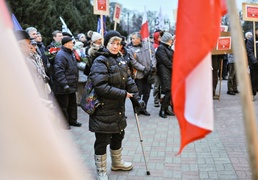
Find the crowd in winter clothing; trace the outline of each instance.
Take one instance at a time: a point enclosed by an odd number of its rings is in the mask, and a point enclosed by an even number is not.
[[[143,39],[139,32],[135,32],[130,35],[130,42],[127,42],[125,37],[116,31],[108,31],[103,37],[100,33],[92,31],[85,33],[80,33],[75,37],[71,34],[56,29],[52,34],[53,40],[49,45],[45,46],[42,42],[42,37],[35,27],[30,27],[23,31],[19,31],[15,32],[16,37],[32,75],[35,84],[39,90],[39,96],[45,103],[55,99],[59,108],[63,114],[66,129],[71,129],[71,126],[80,127],[81,123],[77,121],[77,109],[80,104],[86,83],[90,78],[98,99],[102,103],[96,109],[93,114],[89,116],[89,130],[95,134],[94,155],[98,179],[108,179],[106,166],[107,145],[109,145],[111,156],[112,165],[111,166],[112,170],[125,170],[129,171],[133,168],[133,164],[129,162],[124,162],[121,157],[123,140],[127,123],[125,112],[125,102],[128,97],[132,102],[132,108],[137,115],[152,116],[148,109],[148,103],[151,91],[153,88],[154,106],[160,108],[159,115],[162,119],[168,116],[174,116],[171,89],[173,70],[173,57],[176,49],[175,44],[176,36],[166,32],[158,30],[153,33],[153,42]],[[213,77],[213,98],[216,99],[216,90],[221,59],[227,59],[227,72],[224,76],[228,75],[228,89],[227,94],[234,95],[239,92],[237,88],[236,73],[234,66],[235,58],[233,54],[225,55],[212,55]],[[256,95],[258,83],[257,73],[258,63],[254,55],[254,44],[249,32],[246,36],[246,46],[253,92],[253,96]],[[153,74],[156,80],[151,83],[149,79]],[[255,36],[257,37],[258,33],[258,29],[256,29]]]

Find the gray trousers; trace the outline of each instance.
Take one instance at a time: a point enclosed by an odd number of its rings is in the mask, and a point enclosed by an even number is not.
[[[160,84],[160,80],[159,76],[156,76],[153,90],[154,104],[159,104],[160,103],[161,93]]]
[[[228,66],[228,73],[229,71],[228,81],[227,86],[228,84],[228,91],[235,91],[237,90],[237,86],[236,73],[234,65],[234,63],[229,63]]]

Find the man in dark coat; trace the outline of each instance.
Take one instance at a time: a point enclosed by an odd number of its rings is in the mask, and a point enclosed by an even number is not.
[[[70,129],[70,126],[75,126],[80,127],[81,125],[82,124],[77,122],[77,107],[76,94],[78,82],[78,71],[77,62],[74,55],[73,50],[73,38],[69,37],[66,37],[62,39],[62,45],[61,49],[57,54],[55,58],[54,65],[54,73],[53,77],[54,85],[54,93],[58,103],[67,121],[67,128]]]
[[[246,48],[248,59],[248,63],[250,71],[251,85],[252,85],[253,101],[255,96],[256,94],[257,89],[258,91],[258,63],[257,59],[258,55],[258,44],[256,43],[256,55],[254,52],[254,38],[249,38],[251,39],[248,39],[246,44]],[[255,32],[255,38],[257,42],[258,39],[258,27],[256,27]]]

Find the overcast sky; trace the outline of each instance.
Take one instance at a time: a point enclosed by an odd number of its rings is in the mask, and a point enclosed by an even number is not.
[[[144,8],[146,5],[146,10],[154,11],[159,12],[160,6],[162,11],[163,16],[167,16],[171,21],[174,21],[173,12],[174,9],[177,9],[178,1],[179,0],[110,0],[110,2],[116,2],[122,5],[122,9],[124,7],[131,10],[136,10],[140,12],[144,12]],[[238,9],[241,9],[242,5],[242,2],[247,2],[244,0],[236,0],[237,5]]]

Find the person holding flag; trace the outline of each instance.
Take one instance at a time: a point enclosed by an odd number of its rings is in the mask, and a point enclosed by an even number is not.
[[[143,19],[141,28],[140,33],[138,32],[134,32],[131,37],[132,46],[129,51],[132,61],[131,59],[131,64],[133,68],[133,75],[135,79],[135,81],[139,90],[139,93],[146,105],[145,107],[138,110],[137,109],[137,114],[142,114],[148,116],[150,116],[150,114],[147,110],[147,104],[149,99],[151,87],[151,83],[148,82],[148,75],[156,72],[156,64],[155,51],[153,45],[150,44],[149,37],[149,33],[147,16],[146,9],[145,10],[143,15]]]
[[[155,51],[153,47],[147,44],[149,43],[142,41],[142,37],[140,33],[138,32],[134,32],[131,37],[132,39],[132,46],[129,50],[129,52],[131,59],[131,64],[134,69],[133,74],[136,83],[139,90],[139,93],[146,105],[145,108],[139,109],[137,113],[140,114],[147,115],[145,116],[150,116],[150,114],[147,110],[147,104],[149,99],[151,88],[151,84],[149,84],[147,80],[148,78],[148,74],[152,71],[156,71],[156,64]]]

